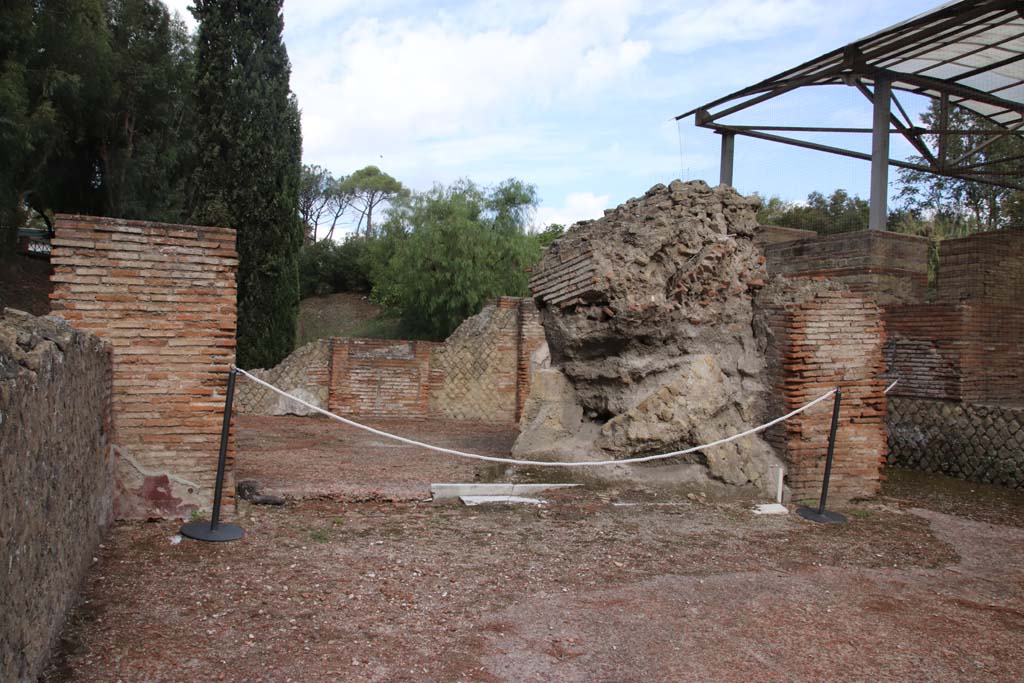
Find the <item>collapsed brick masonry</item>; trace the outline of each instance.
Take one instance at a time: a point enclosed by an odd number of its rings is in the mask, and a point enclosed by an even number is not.
[[[176,225],[80,216],[58,215],[51,262],[55,265],[53,311],[77,328],[94,334],[113,348],[113,424],[118,492],[115,499],[116,517],[187,517],[193,510],[210,508],[223,412],[225,383],[235,348],[235,273],[237,262],[233,229]],[[233,499],[233,481],[229,473],[225,499],[229,510]]]

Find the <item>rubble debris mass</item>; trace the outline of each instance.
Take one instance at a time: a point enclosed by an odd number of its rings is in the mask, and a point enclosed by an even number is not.
[[[768,280],[764,257],[754,243],[758,199],[744,197],[728,186],[710,187],[700,180],[653,186],[646,194],[605,213],[604,218],[578,223],[548,248],[530,280],[531,289],[540,308],[549,350],[548,367],[537,369],[514,453],[563,459],[623,458],[685,448],[738,433],[763,421],[770,384],[765,353],[767,341],[753,301]],[[694,455],[688,464],[700,466],[709,479],[770,490],[769,473],[781,463],[768,443],[756,435]]]

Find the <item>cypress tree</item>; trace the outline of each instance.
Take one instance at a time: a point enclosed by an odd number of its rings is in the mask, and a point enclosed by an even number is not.
[[[199,22],[196,75],[196,167],[191,184],[192,220],[199,224],[236,228],[239,254],[237,364],[246,368],[274,366],[293,348],[299,296],[297,256],[303,233],[298,214],[298,197],[301,169],[301,136],[298,106],[289,88],[290,64],[283,41],[282,0],[195,0],[193,13]]]

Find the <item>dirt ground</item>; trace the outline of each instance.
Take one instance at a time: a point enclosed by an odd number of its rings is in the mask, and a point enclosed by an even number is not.
[[[430,483],[473,481],[479,471],[474,462],[428,451],[361,431],[326,418],[242,416],[236,416],[236,480],[255,479],[261,483],[264,491],[292,498],[329,497],[351,501],[369,500],[414,501],[430,498]],[[381,430],[442,446],[488,455],[507,456],[517,433],[514,426],[448,420],[367,420],[367,424]]]
[[[176,538],[177,523],[119,524],[112,528],[89,573],[80,606],[70,619],[46,682],[279,681],[1019,681],[1024,679],[1024,535],[1021,493],[895,472],[880,499],[845,507],[849,524],[820,527],[794,516],[755,517],[744,504],[703,502],[683,496],[606,487],[557,492],[541,507],[466,507],[418,502],[410,495],[389,503],[341,491],[342,499],[305,499],[280,508],[243,506],[238,521],[248,532],[241,542],[214,546]],[[357,446],[341,457],[348,465],[303,462],[312,453],[335,450],[318,426],[284,420],[276,434],[239,422],[239,469],[278,452],[304,453],[279,470],[263,467],[268,482],[317,481],[335,467],[366,490],[421,492],[417,476],[436,481],[473,473],[445,459],[434,469],[412,454],[367,447],[374,464],[356,464]],[[508,436],[443,428],[439,434],[416,433],[425,423],[405,423],[405,434],[498,449]]]

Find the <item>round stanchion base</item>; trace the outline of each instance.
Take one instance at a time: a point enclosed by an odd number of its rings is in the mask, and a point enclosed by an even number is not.
[[[825,511],[820,514],[816,508],[799,507],[796,511],[799,516],[812,522],[827,524],[839,524],[846,523],[847,519],[841,514],[837,512]]]
[[[204,521],[198,521],[185,524],[181,528],[179,533],[183,536],[196,540],[208,542],[227,542],[242,539],[245,534],[244,529],[234,524],[220,523],[216,528],[212,528],[211,523]]]

